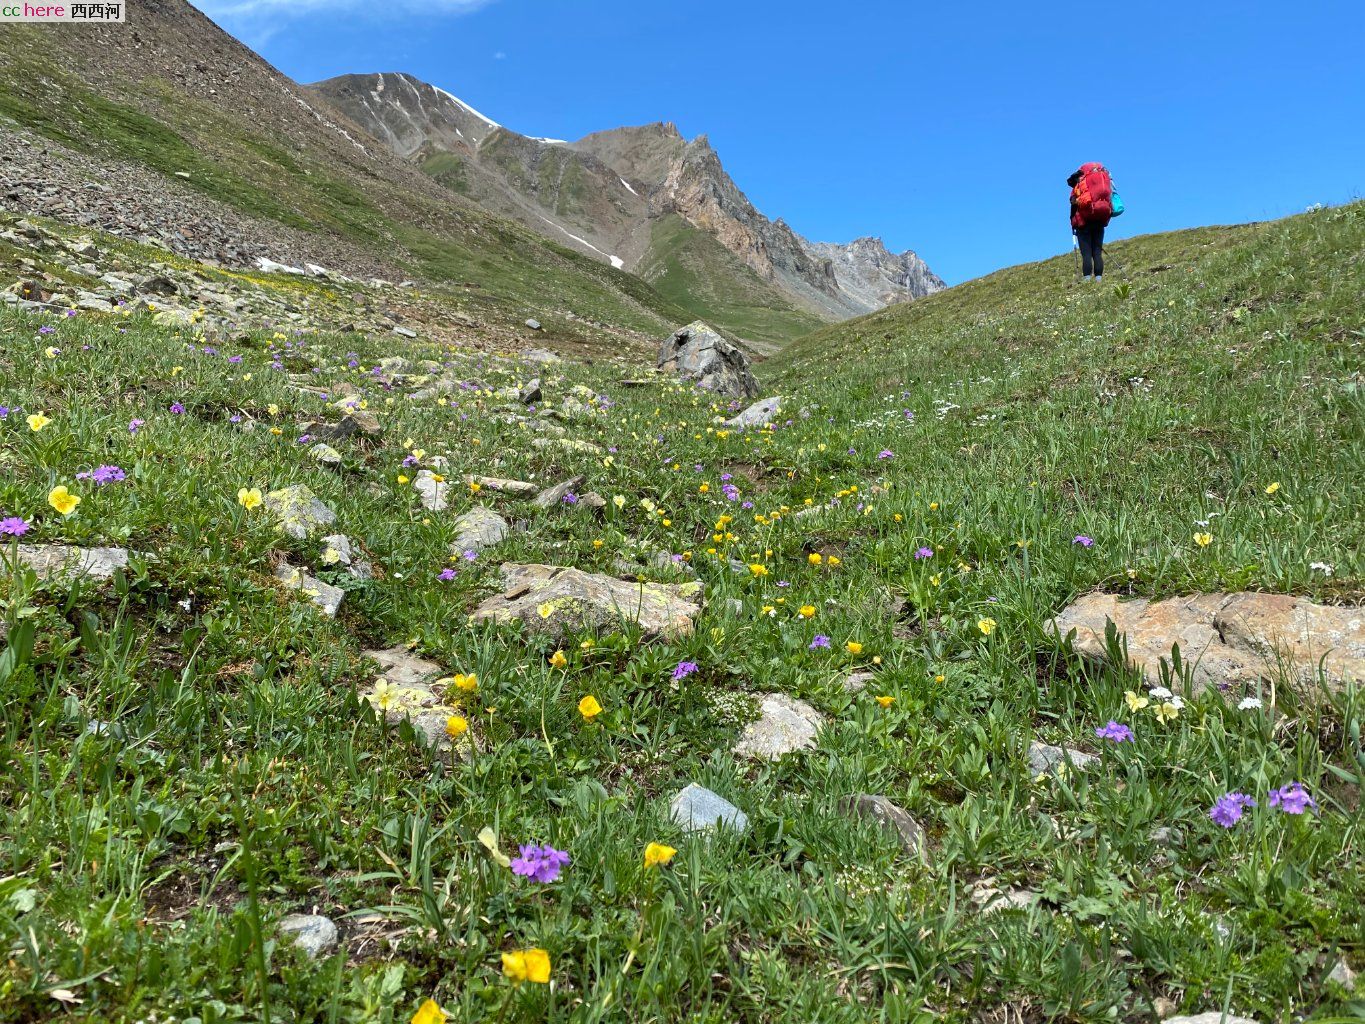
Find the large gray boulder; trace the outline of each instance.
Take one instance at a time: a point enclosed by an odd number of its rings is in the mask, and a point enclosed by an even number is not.
[[[506,520],[496,512],[484,505],[475,506],[455,520],[453,524],[456,534],[450,549],[456,557],[467,551],[477,552],[498,544],[508,536],[510,528]]]
[[[704,389],[732,398],[755,398],[759,393],[759,387],[749,368],[749,360],[745,354],[702,321],[696,321],[676,331],[661,343],[657,359],[658,369],[674,373]]]

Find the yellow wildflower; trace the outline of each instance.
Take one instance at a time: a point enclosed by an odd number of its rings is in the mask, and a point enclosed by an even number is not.
[[[260,506],[263,500],[262,493],[259,488],[250,488],[242,487],[237,493],[237,499],[238,503],[248,510],[252,510]]]
[[[1196,544],[1201,547],[1208,547],[1213,541],[1212,533],[1204,532],[1194,534],[1193,539]]]
[[[1266,486],[1265,491],[1266,495],[1272,495],[1279,491],[1281,487],[1280,482],[1273,482]]]
[[[446,735],[453,740],[460,738],[467,732],[469,725],[468,721],[464,717],[457,715],[447,716],[446,727]]]
[[[63,516],[69,516],[75,509],[82,499],[78,496],[69,493],[68,488],[64,485],[58,485],[51,490],[48,496],[48,503]]]
[[[1124,698],[1130,712],[1136,713],[1147,707],[1150,703],[1149,698],[1145,696],[1140,696],[1135,692],[1131,690],[1127,690],[1124,694]]]
[[[769,571],[766,566],[765,566],[760,563],[751,563],[748,567],[753,576],[758,577],[763,577],[769,575]]]
[[[799,615],[804,618],[812,618],[816,613],[815,606],[807,604],[800,607],[799,610]]]
[[[996,621],[992,618],[984,617],[978,620],[977,627],[984,636],[989,636],[996,629],[997,625]]]
[[[419,1008],[411,1019],[411,1024],[447,1024],[447,1015],[432,998],[428,998]]]
[[[854,641],[850,641],[846,642],[845,647],[849,654],[857,655],[861,653],[863,649],[863,645],[859,642]]]
[[[1168,700],[1153,708],[1154,713],[1159,721],[1164,723],[1173,720],[1179,716],[1179,706]]]
[[[548,983],[550,978],[551,964],[548,953],[543,949],[534,948],[501,954],[503,973],[516,984],[526,981],[542,984]]]
[[[885,695],[879,695],[874,698],[879,705],[883,708],[888,708],[895,700],[895,696]]]
[[[822,556],[818,553],[810,553],[807,559],[810,565],[815,566],[819,566],[823,561]]]
[[[562,650],[556,650],[549,660],[551,666],[558,669],[564,669],[567,665],[567,658]]]
[[[40,431],[52,421],[42,412],[30,414],[26,419],[31,431],[35,432]]]
[[[648,868],[661,866],[668,863],[677,852],[675,848],[662,844],[651,842],[646,847],[644,853],[644,866]]]
[[[587,695],[582,698],[578,704],[578,710],[584,719],[590,721],[602,712],[603,708],[599,701],[592,695]]]

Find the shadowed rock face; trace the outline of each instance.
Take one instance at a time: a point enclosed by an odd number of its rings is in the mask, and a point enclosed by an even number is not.
[[[1182,663],[1189,666],[1195,692],[1209,686],[1241,688],[1288,678],[1311,687],[1317,684],[1319,663],[1327,686],[1341,688],[1349,681],[1365,681],[1365,609],[1322,605],[1295,596],[1257,593],[1203,594],[1152,602],[1144,599],[1122,601],[1115,595],[1097,592],[1085,595],[1059,613],[1047,629],[1062,638],[1074,630],[1076,652],[1095,660],[1107,660],[1106,626],[1109,621],[1127,638],[1128,662],[1153,681],[1159,679],[1161,662],[1171,663],[1172,647],[1178,645]]]
[[[616,626],[623,620],[637,623],[646,635],[672,638],[690,635],[700,608],[701,583],[674,585],[632,582],[570,568],[535,564],[505,563],[501,568],[505,591],[484,601],[471,615],[471,622],[522,623],[530,631],[557,635],[567,630]]]
[[[759,387],[750,370],[747,356],[705,323],[696,321],[676,331],[661,343],[657,363],[659,369],[674,373],[704,389],[732,398],[753,398],[759,394]]]

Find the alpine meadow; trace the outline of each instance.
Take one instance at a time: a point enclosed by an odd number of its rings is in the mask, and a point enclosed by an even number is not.
[[[596,131],[573,143],[516,134],[413,75],[365,73],[298,86],[181,0],[137,0],[122,24],[0,26],[0,1022],[361,1024],[520,1022],[1261,1024],[1365,1020],[1365,811],[1365,201],[1318,207],[1284,219],[1146,234],[1104,243],[1104,274],[1082,279],[1071,253],[946,286],[918,256],[873,239],[817,244],[753,206],[704,135],[689,140],[671,123]]]

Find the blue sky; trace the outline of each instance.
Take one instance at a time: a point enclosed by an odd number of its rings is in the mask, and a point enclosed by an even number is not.
[[[347,72],[406,71],[448,90],[507,127],[532,135],[571,139],[608,127],[672,119],[688,137],[706,132],[730,173],[760,209],[815,240],[840,241],[875,233],[896,249],[913,248],[951,283],[1070,249],[1065,177],[1079,163],[1097,158],[1110,166],[1129,209],[1110,237],[1197,225],[1264,219],[1365,195],[1365,3],[1353,2],[1020,3],[920,4],[899,0],[854,0],[838,5],[812,0],[367,0],[194,0],[195,4],[297,81],[309,82]]]

